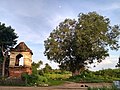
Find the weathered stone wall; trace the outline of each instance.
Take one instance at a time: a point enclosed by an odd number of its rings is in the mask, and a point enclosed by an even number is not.
[[[15,65],[16,60],[16,56],[19,54],[23,55],[24,65],[26,67],[31,67],[32,60],[32,56],[30,52],[11,52],[10,58],[10,62],[9,67],[14,67]]]
[[[23,67],[13,67],[15,68],[11,67],[9,69],[9,77],[12,78],[16,78],[14,77],[18,78],[21,78],[21,75],[24,73],[28,73],[29,75],[32,74],[32,69],[29,67],[25,67],[21,66]]]
[[[19,78],[20,78],[23,73],[33,74],[32,73],[31,65],[32,61],[32,54],[29,52],[16,52],[12,51],[10,55],[10,59],[9,68],[9,77],[12,78],[16,78],[14,77]],[[18,56],[20,53],[23,57],[24,64],[22,65],[24,66],[15,66],[16,58],[17,54]]]

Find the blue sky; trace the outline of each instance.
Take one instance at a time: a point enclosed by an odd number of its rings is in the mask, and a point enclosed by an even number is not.
[[[72,19],[77,18],[78,14],[82,12],[83,13],[85,13],[95,11],[100,14],[109,18],[110,18],[111,22],[111,25],[118,24],[120,24],[120,0],[0,0],[0,22],[4,23],[8,26],[12,26],[12,28],[14,28],[19,37],[18,42],[24,41],[34,53],[33,57],[33,61],[37,62],[37,61],[41,60],[45,63],[48,63],[54,68],[58,67],[56,66],[58,65],[53,62],[49,62],[43,53],[44,51],[44,40],[46,40],[52,30],[62,21],[66,18],[70,18]],[[103,62],[98,65],[97,63],[95,68],[93,68],[91,67],[92,70],[97,70],[107,68],[114,68],[116,63],[117,63],[119,55],[120,55],[120,51],[110,51],[110,57],[109,57]]]

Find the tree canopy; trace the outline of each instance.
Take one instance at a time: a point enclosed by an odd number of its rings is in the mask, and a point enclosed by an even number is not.
[[[17,34],[16,34],[14,29],[11,28],[11,26],[6,27],[5,24],[1,24],[0,22],[0,48],[4,47],[3,48],[4,52],[5,50],[5,49],[13,47],[16,43],[18,41],[16,39],[18,38]]]
[[[85,67],[87,64],[91,64],[95,61],[93,60],[97,60],[97,62],[101,62],[105,57],[109,56],[108,50],[110,49],[113,50],[118,50],[119,47],[118,40],[120,33],[119,26],[117,25],[111,26],[109,18],[102,16],[95,12],[90,12],[86,14],[82,13],[80,13],[78,17],[78,20],[72,19],[66,19],[57,26],[50,34],[50,35],[44,43],[45,47],[45,54],[49,60],[59,63],[61,68],[74,72],[76,71],[80,71],[80,69]]]
[[[38,74],[38,70],[43,63],[41,60],[36,63],[34,61],[32,64],[32,74]]]
[[[3,68],[2,72],[2,76],[4,76],[5,66],[5,62],[8,55],[8,52],[10,49],[11,48],[16,44],[17,40],[16,39],[18,38],[17,34],[16,34],[14,29],[11,28],[11,26],[7,26],[9,27],[5,26],[4,22],[3,24],[1,23],[0,23],[0,51],[2,55],[1,56],[0,58],[2,59],[1,57],[5,57],[3,59],[3,63],[2,62],[3,66],[2,70]]]
[[[46,63],[44,68],[43,69],[44,73],[50,73],[52,71],[52,67],[47,63]]]

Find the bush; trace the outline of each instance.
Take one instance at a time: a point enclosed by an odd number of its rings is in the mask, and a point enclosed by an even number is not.
[[[101,70],[96,72],[88,71],[88,70],[82,72],[82,71],[80,75],[77,75],[77,76],[73,76],[68,79],[70,81],[74,81],[74,82],[95,82],[95,83],[99,83],[99,82],[112,82],[113,80],[119,80],[120,78],[116,77],[115,75],[112,75],[112,74],[116,74],[116,73],[108,73],[108,72],[105,72],[109,70],[103,70],[104,71]],[[109,72],[111,72],[110,70]],[[107,73],[106,75],[105,73]],[[110,76],[108,76],[109,74]],[[110,74],[111,74],[111,75]]]
[[[37,79],[38,84],[47,83],[48,83],[48,79],[46,77],[42,76],[38,76],[38,81]]]
[[[31,86],[35,85],[39,86],[43,84],[47,84],[48,82],[47,78],[43,76],[37,75],[31,74],[33,75],[23,74],[22,77],[23,79],[26,83],[26,85],[30,85]]]

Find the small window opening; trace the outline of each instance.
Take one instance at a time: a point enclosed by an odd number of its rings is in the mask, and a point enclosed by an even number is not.
[[[16,59],[15,66],[23,66],[23,55],[19,54],[16,56]]]
[[[21,56],[19,63],[20,66],[23,66],[24,64],[23,56],[22,58]]]

